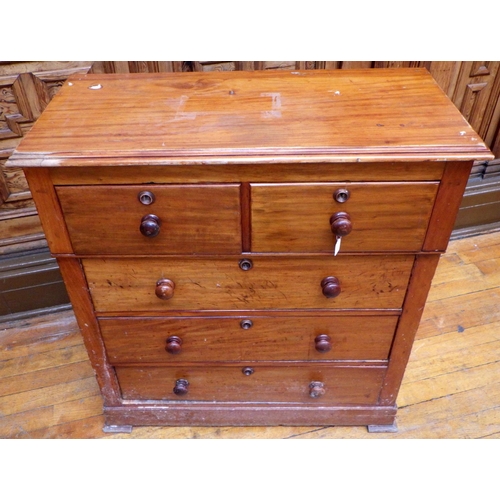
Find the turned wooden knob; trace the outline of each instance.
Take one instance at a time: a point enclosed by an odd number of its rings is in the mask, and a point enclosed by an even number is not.
[[[352,230],[352,224],[350,216],[347,212],[337,212],[331,216],[330,220],[331,230],[333,234],[339,237],[343,237],[348,235]]]
[[[328,298],[335,298],[341,293],[341,289],[339,280],[335,277],[327,277],[322,280],[321,285],[323,295]]]
[[[316,398],[320,397],[325,394],[326,390],[323,383],[318,381],[314,381],[310,383],[309,388],[309,393],[310,397],[315,398]]]
[[[315,348],[318,352],[323,353],[330,351],[332,347],[330,335],[322,334],[317,336],[314,340],[315,344]]]
[[[188,389],[189,383],[187,380],[183,379],[180,379],[176,380],[175,385],[173,389],[174,394],[179,395],[184,395],[188,393]]]
[[[160,231],[160,227],[161,223],[160,219],[155,215],[149,214],[144,216],[141,220],[140,231],[144,236],[152,238],[158,235]]]
[[[172,298],[174,294],[175,286],[174,282],[169,279],[165,278],[158,280],[156,284],[155,293],[157,297],[163,300],[167,300]]]
[[[168,353],[173,354],[177,354],[181,352],[181,347],[183,342],[181,338],[177,336],[169,336],[166,341],[166,345],[165,349]]]

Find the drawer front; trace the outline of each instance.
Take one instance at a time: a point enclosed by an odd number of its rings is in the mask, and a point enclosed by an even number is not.
[[[128,363],[142,363],[220,361],[241,361],[362,360],[387,360],[398,316],[378,316],[290,317],[248,316],[242,317],[150,318],[100,318],[100,328],[111,364]]]
[[[56,188],[75,253],[82,254],[160,254],[241,253],[241,240],[240,189],[238,184],[216,185],[183,185],[161,186],[147,184],[131,186],[72,186]],[[142,231],[150,236],[145,236]]]
[[[196,258],[106,259],[82,259],[95,308],[100,312],[197,310],[307,309],[368,309],[372,308],[391,309],[401,308],[414,259],[412,255],[309,257],[256,257],[251,259],[252,268],[244,272],[240,267],[238,259]],[[340,292],[336,297],[327,297],[324,293]],[[336,284],[327,278],[337,278]],[[158,298],[157,293],[164,297]]]
[[[347,404],[373,404],[377,402],[386,367],[333,367],[322,364],[273,366],[248,366],[241,364],[232,366],[180,367],[117,367],[116,371],[123,398],[127,400],[211,401],[280,402],[317,403],[321,405],[326,403]]]
[[[333,252],[336,240],[335,231],[339,230],[335,224],[348,228],[349,233],[342,238],[341,251],[355,252],[378,251],[419,251],[422,247],[438,186],[438,182],[422,182],[416,183],[331,183],[293,184],[253,184],[251,188],[252,252]],[[336,221],[332,229],[331,218]],[[345,202],[336,201],[335,196],[340,200]]]

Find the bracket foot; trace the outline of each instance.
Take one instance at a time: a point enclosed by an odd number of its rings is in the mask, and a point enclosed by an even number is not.
[[[392,423],[394,424],[382,425],[369,425],[367,426],[368,432],[373,433],[394,433],[398,432],[398,428],[396,423]]]
[[[103,432],[108,433],[131,433],[133,428],[131,425],[104,425],[103,430]]]

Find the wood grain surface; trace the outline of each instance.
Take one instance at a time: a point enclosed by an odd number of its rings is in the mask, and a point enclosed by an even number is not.
[[[376,404],[385,369],[383,366],[354,367],[334,367],[324,364],[309,364],[300,366],[295,365],[264,366],[256,365],[251,375],[245,375],[242,371],[246,365],[193,367],[178,366],[172,367],[116,367],[124,399],[131,400],[211,401],[284,402],[318,404]],[[189,382],[187,393],[178,397],[172,392],[177,379],[183,379]],[[325,393],[320,397],[312,398],[309,393],[311,384],[314,380],[324,384]]]
[[[222,361],[317,360],[383,360],[388,358],[398,316],[307,316],[281,317],[249,315],[242,317],[223,317],[111,318],[100,318],[100,327],[110,361],[114,365],[122,363],[176,363]],[[318,352],[315,347],[315,338],[320,335],[329,335],[332,349],[327,352]],[[166,351],[166,340],[172,336],[180,337],[182,344],[179,354],[171,354]],[[241,326],[243,321],[252,322],[246,330]]]
[[[336,241],[329,222],[332,215],[341,211],[349,214],[352,224],[352,232],[341,239],[341,251],[353,252],[374,251],[419,251],[422,247],[438,184],[434,183],[304,183],[284,184],[251,184],[252,214],[252,252],[333,252]],[[347,202],[339,203],[334,198],[335,192],[342,187],[350,193]]]
[[[199,260],[195,258],[106,259],[92,258],[84,259],[83,263],[95,309],[99,312],[153,311],[168,312],[179,310],[219,310],[290,309],[365,309],[369,308],[399,309],[402,305],[414,259],[413,255],[375,256],[363,256],[313,257],[252,257],[253,267],[248,271],[242,271],[238,264],[238,259],[206,258]],[[329,299],[324,296],[320,285],[323,278],[331,275],[339,277],[342,291],[337,298]],[[155,294],[155,284],[161,278],[168,278],[175,283],[174,297],[169,300],[161,300]]]
[[[314,157],[329,156],[330,160],[361,161],[380,159],[493,159],[491,153],[425,69],[403,69],[322,71],[290,71],[159,74],[149,75],[87,75],[70,79],[57,94],[9,161],[9,165],[81,165],[98,164],[100,158],[134,158],[136,163],[146,164],[151,156],[175,163],[175,159],[203,157],[207,163],[238,157],[268,163],[276,157],[314,161]]]
[[[240,186],[235,184],[219,185],[153,185],[119,186],[60,187],[56,188],[75,253],[82,254],[162,254],[241,253],[241,241]],[[141,219],[149,214],[157,215],[160,225],[159,234],[154,237],[147,237],[140,233]],[[142,205],[137,196],[146,190],[154,196],[154,202],[149,205]]]

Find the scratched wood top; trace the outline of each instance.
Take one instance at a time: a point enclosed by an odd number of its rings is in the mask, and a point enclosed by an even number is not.
[[[484,160],[494,157],[424,68],[371,70],[230,72],[102,75],[86,75],[68,79],[11,158],[9,166],[42,166],[106,164],[112,159],[113,164],[170,163],[276,162],[351,161],[393,161],[399,159],[435,160],[439,159]]]

